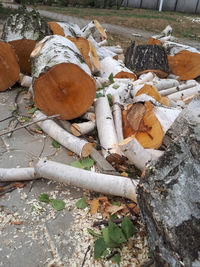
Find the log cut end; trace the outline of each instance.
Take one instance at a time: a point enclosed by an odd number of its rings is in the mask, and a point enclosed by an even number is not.
[[[156,39],[152,37],[150,37],[147,42],[148,45],[162,45],[160,40]]]
[[[83,146],[82,150],[81,157],[87,157],[91,154],[92,150],[93,147],[91,143],[87,143]]]
[[[107,39],[107,37],[106,33],[103,28],[97,20],[93,20],[94,23],[97,29],[101,35],[103,39]]]
[[[65,33],[61,26],[56,22],[48,22],[48,24],[50,28],[54,35],[59,35],[65,37]]]
[[[85,113],[92,104],[93,103],[96,91],[95,81],[88,75],[78,66],[72,63],[62,63],[56,65],[48,70],[46,73],[40,75],[38,79],[34,82],[34,98],[36,106],[43,111],[46,115],[60,114],[60,118],[66,120],[73,119],[78,117]]]
[[[30,55],[31,53],[34,49],[37,42],[33,40],[23,39],[19,40],[16,40],[8,42],[12,45],[13,49],[14,47],[15,52],[18,57],[19,60],[20,72],[29,75],[31,75],[31,70]]]
[[[188,80],[197,78],[200,74],[200,53],[195,53],[190,51],[184,50],[183,50],[172,56],[169,55],[168,58],[169,65],[171,72],[178,76],[179,76],[179,80]]]
[[[115,75],[114,78],[120,78],[131,79],[135,81],[136,79],[137,81],[137,77],[136,74],[129,72],[121,71]]]
[[[18,80],[20,71],[17,57],[14,50],[11,46],[10,44],[0,41],[0,91],[4,91],[15,84],[17,81]]]
[[[99,71],[100,69],[100,62],[96,51],[93,45],[90,41],[88,41],[89,43],[89,47],[90,51],[89,53],[92,64],[95,71]]]

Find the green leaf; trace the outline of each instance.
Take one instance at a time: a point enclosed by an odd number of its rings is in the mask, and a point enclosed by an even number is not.
[[[115,223],[111,222],[109,222],[108,225],[109,237],[110,235],[111,240],[117,243],[118,244],[120,244],[127,241],[127,239],[123,233],[121,228],[116,225]]]
[[[50,201],[49,195],[47,194],[40,194],[38,198],[40,200],[38,201],[49,203]]]
[[[112,88],[117,89],[121,86],[118,85],[113,85]]]
[[[120,202],[112,201],[111,204],[116,206],[120,206],[122,204]]]
[[[109,218],[110,221],[118,219],[118,218],[117,214],[111,214]]]
[[[76,207],[80,209],[85,209],[88,205],[87,201],[86,203],[86,199],[87,198],[83,197],[81,199],[76,202]]]
[[[94,164],[94,160],[93,160],[89,157],[85,158],[84,158],[80,160],[80,162],[84,169],[88,170],[92,169],[91,168]]]
[[[59,211],[65,208],[65,203],[63,200],[55,199],[54,199],[50,202],[52,203],[52,207],[58,211]]]
[[[120,247],[119,246],[119,244],[111,240],[109,233],[109,232],[108,228],[104,228],[102,229],[103,237],[103,238],[107,247],[112,248]]]
[[[114,79],[113,74],[112,72],[108,78],[111,83],[114,83],[114,80],[113,77]]]
[[[103,237],[102,234],[99,234],[93,231],[93,230],[89,228],[87,229],[89,233],[93,236],[98,238],[102,238]]]
[[[38,109],[37,107],[34,107],[28,110],[29,115],[30,114],[34,114]]]
[[[28,122],[30,121],[29,118],[24,116],[25,117],[21,117],[21,120]]]
[[[52,141],[52,146],[55,148],[60,148],[60,144],[55,140]]]
[[[109,259],[114,263],[117,263],[119,267],[120,265],[121,258],[120,253],[115,254],[112,258]]]
[[[96,240],[94,246],[94,258],[97,259],[101,257],[103,253],[106,249],[106,245],[103,238],[100,238]]]
[[[98,98],[103,97],[103,94],[99,92],[98,94],[97,92],[95,98]]]
[[[112,95],[110,94],[107,95],[107,96],[109,104],[111,107],[113,104],[112,99]]]
[[[72,162],[71,165],[72,166],[77,168],[84,169],[84,166],[80,163],[81,162],[77,160],[77,161]]]
[[[11,106],[9,107],[8,108],[9,111],[14,111],[15,109],[15,107]]]
[[[127,239],[131,237],[135,232],[136,231],[134,226],[131,220],[126,216],[125,216],[122,222],[121,226],[122,230],[125,235]]]

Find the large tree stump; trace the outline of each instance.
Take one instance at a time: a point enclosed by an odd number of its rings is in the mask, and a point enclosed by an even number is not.
[[[48,36],[38,43],[38,44],[31,54],[32,62],[32,75],[34,79],[33,87],[34,91],[34,99],[36,106],[42,110],[46,115],[60,114],[60,118],[65,119],[72,119],[80,116],[87,111],[92,104],[96,93],[96,86],[94,81],[91,77],[91,72],[88,66],[85,62],[78,49],[73,42],[64,37],[56,35]]]
[[[44,18],[42,18],[38,12],[34,10],[30,12],[24,7],[18,9],[16,14],[11,14],[7,19],[4,24],[3,28],[2,37],[3,40],[10,43],[13,47],[19,59],[20,71],[25,74],[31,74],[30,54],[34,48],[36,44],[36,42],[40,40],[44,37],[51,34],[51,31],[49,26]]]
[[[195,267],[200,266],[200,173],[200,98],[193,100],[185,110],[184,109],[173,125],[168,131],[164,141],[168,146],[164,154],[156,163],[152,163],[147,169],[145,175],[141,181],[138,190],[138,202],[141,213],[147,229],[149,244],[155,262],[155,266],[159,267],[164,266],[179,267],[183,266],[188,267]]]
[[[134,48],[134,43],[132,43],[130,47],[130,48],[127,49],[125,56],[125,64],[128,68],[133,70],[137,75],[148,72],[152,72],[156,73],[159,77],[163,78],[168,76],[169,72],[169,68],[168,63],[167,54],[165,50],[162,46],[156,45],[139,45]]]
[[[0,41],[0,91],[3,91],[14,85],[17,81],[19,77],[19,67],[18,60],[13,48],[9,44],[2,41]]]

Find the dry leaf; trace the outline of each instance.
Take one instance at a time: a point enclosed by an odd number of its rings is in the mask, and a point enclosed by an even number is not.
[[[109,205],[111,206],[108,206],[105,208],[105,212],[112,214],[111,215],[116,213],[121,210],[124,209],[124,205],[119,206],[113,205]]]
[[[97,197],[96,199],[90,200],[92,201],[88,201],[86,202],[90,205],[91,213],[92,214],[96,214],[98,210],[100,205],[99,200]]]
[[[125,177],[128,177],[128,173],[126,172],[122,172],[121,175]]]
[[[23,188],[25,184],[20,182],[16,182],[11,184],[13,185],[13,186],[17,188]]]
[[[68,153],[68,156],[73,156],[73,152],[72,151],[68,151],[67,155]]]
[[[0,186],[0,191],[3,191],[4,189],[4,188]]]

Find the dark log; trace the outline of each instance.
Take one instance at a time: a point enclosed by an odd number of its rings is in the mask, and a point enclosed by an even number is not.
[[[168,76],[169,72],[169,68],[168,63],[167,54],[165,50],[166,49],[161,46],[157,45],[139,45],[134,48],[134,43],[132,43],[130,47],[127,50],[125,54],[125,66],[132,70],[138,75],[139,75],[143,73],[150,72],[150,71],[156,73],[159,77],[163,78]]]
[[[175,267],[183,266],[188,267],[195,267],[200,266],[200,173],[200,98],[195,98],[179,116],[167,133],[166,139],[169,143],[163,156],[155,163],[151,163],[147,169],[145,174],[138,187],[138,204],[147,230],[149,246],[153,256],[156,267],[166,266]]]

